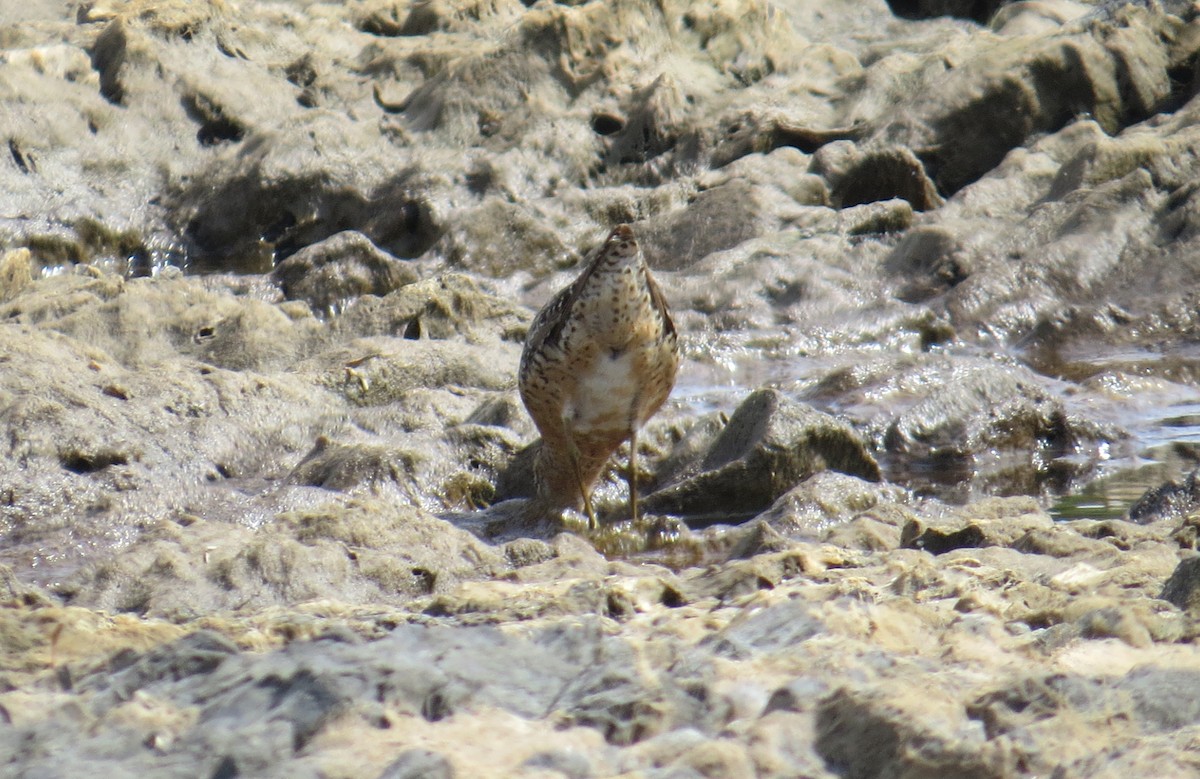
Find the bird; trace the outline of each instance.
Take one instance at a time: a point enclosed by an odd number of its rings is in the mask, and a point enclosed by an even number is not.
[[[549,509],[585,510],[591,530],[599,527],[590,492],[611,457],[625,441],[630,441],[629,472],[630,513],[635,522],[638,517],[637,478],[637,432],[663,405],[673,388],[680,361],[680,340],[665,297],[650,271],[640,245],[628,223],[614,227],[600,249],[573,282],[553,296],[533,319],[523,348],[518,379],[520,397],[541,435],[542,444],[534,465],[537,499]]]

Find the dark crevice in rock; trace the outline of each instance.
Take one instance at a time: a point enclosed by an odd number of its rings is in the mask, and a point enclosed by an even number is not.
[[[197,94],[188,94],[181,99],[181,104],[189,118],[200,125],[197,134],[197,141],[203,146],[212,146],[225,142],[236,142],[242,140],[246,128],[239,122],[227,115],[222,107],[203,95]]]
[[[771,126],[767,135],[769,151],[782,147],[794,147],[807,154],[812,154],[825,145],[836,140],[856,140],[862,133],[861,127],[836,128],[823,130],[784,123],[776,123]]]
[[[909,19],[924,19],[945,16],[967,19],[983,24],[987,22],[999,8],[1006,4],[1008,0],[888,0],[888,4],[893,14],[899,17]]]
[[[262,231],[261,236],[263,240],[269,243],[273,243],[277,242],[286,235],[288,231],[295,227],[299,222],[297,216],[290,210],[284,209],[275,220]],[[285,259],[277,253],[277,259]]]
[[[393,14],[383,14],[377,13],[362,19],[356,26],[361,32],[382,37],[396,37],[401,34],[402,24]]]
[[[233,757],[227,755],[222,757],[214,769],[211,775],[211,779],[235,779],[241,775],[236,762]]]
[[[408,5],[408,14],[401,19],[395,7],[369,14],[358,21],[356,26],[361,32],[382,37],[411,37],[427,35],[445,27],[447,22],[444,10],[435,3],[413,3]]]
[[[36,164],[34,158],[30,155],[23,151],[19,143],[14,139],[10,139],[8,143],[8,147],[13,160],[22,173],[28,174],[36,171]]]
[[[128,39],[124,28],[120,21],[115,21],[108,26],[97,38],[91,52],[91,61],[100,78],[100,93],[109,102],[119,105],[123,103],[124,91],[119,78],[121,68],[126,58]]]
[[[671,78],[660,76],[647,86],[635,91],[617,113],[599,112],[592,117],[591,126],[594,132],[605,138],[603,154],[592,171],[593,178],[608,184],[631,183],[640,186],[655,186],[677,175],[679,171],[694,169],[700,157],[702,144],[698,133],[689,126],[686,117],[687,98]]]
[[[301,87],[307,87],[312,85],[316,80],[317,74],[311,58],[307,55],[304,55],[286,67],[285,72],[288,81],[294,85]]]
[[[609,113],[601,112],[594,115],[591,122],[592,129],[599,135],[604,136],[611,135],[621,130],[625,126],[625,121],[622,117]]]
[[[104,469],[112,465],[124,465],[128,463],[128,458],[123,454],[116,452],[85,453],[77,451],[68,451],[60,454],[59,459],[63,468],[77,474],[93,473]]]
[[[1171,87],[1170,97],[1159,107],[1161,111],[1167,113],[1173,113],[1184,106],[1197,92],[1196,75],[1197,63],[1195,58],[1191,58],[1185,62],[1167,71]]]

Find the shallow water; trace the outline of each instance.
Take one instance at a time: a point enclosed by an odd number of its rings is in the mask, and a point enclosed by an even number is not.
[[[1129,445],[1137,451],[1130,456],[1116,457],[1101,464],[1094,478],[1076,490],[1056,496],[1048,508],[1053,516],[1064,519],[1106,519],[1123,518],[1131,505],[1147,491],[1171,480],[1178,480],[1200,464],[1200,398],[1164,406],[1153,406],[1130,413],[1126,424],[1133,437]]]
[[[914,495],[962,505],[982,497],[1024,495],[1037,498],[1052,516],[1062,519],[1117,519],[1125,517],[1130,506],[1148,490],[1182,477],[1200,465],[1200,389],[1175,380],[1190,377],[1200,361],[1200,349],[1183,347],[1165,354],[1098,346],[1072,354],[1070,361],[1060,362],[1047,384],[1070,410],[1086,410],[1088,415],[1123,429],[1130,437],[1086,451],[1057,453],[1054,457],[1033,451],[994,451],[971,462],[936,462],[875,451],[886,480],[910,490]],[[828,413],[860,422],[883,407],[849,406],[833,400],[804,397],[823,376],[854,361],[853,355],[842,354],[817,358],[771,359],[747,349],[725,349],[684,364],[672,400],[697,415],[717,411],[730,413],[750,391],[767,385],[801,398]],[[1038,477],[1031,483],[1004,477],[1006,473],[1029,469],[1032,464]]]

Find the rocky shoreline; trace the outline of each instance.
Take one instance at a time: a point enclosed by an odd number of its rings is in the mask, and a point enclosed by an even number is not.
[[[1146,425],[1186,426],[1200,397],[1195,209],[1200,18],[1189,4],[1046,2],[979,4],[779,2],[315,2],[108,0],[73,5],[34,0],[0,15],[0,254],[0,614],[0,771],[3,775],[429,777],[1105,777],[1190,775],[1200,769],[1196,446],[1187,435],[1146,437]],[[686,358],[674,396],[641,436],[646,518],[629,523],[616,464],[596,493],[605,521],[599,531],[526,513],[535,431],[515,392],[516,366],[531,316],[616,222],[632,222],[674,310]],[[1051,498],[1089,485],[1118,460],[1155,478],[1122,517],[1055,518]]]

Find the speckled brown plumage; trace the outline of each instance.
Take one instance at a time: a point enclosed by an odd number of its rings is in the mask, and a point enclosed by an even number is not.
[[[527,337],[520,365],[519,387],[522,400],[542,435],[542,448],[535,467],[539,498],[554,508],[585,508],[592,523],[596,521],[589,494],[609,459],[625,440],[631,441],[630,496],[632,515],[637,516],[636,457],[637,431],[665,402],[674,384],[679,361],[677,334],[662,292],[653,279],[631,228],[622,224],[613,230],[602,248],[573,283],[555,295],[536,316]]]

